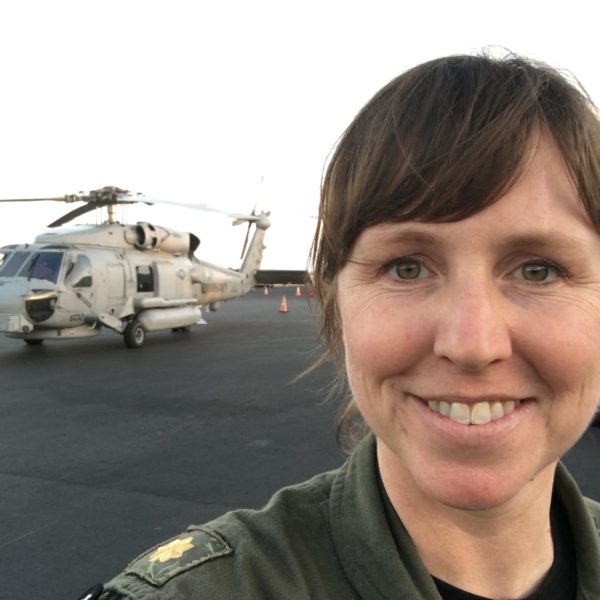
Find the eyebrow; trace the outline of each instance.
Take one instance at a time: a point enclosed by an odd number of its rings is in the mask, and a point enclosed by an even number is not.
[[[398,231],[398,230],[388,232],[382,231],[376,231],[375,228],[369,233],[375,237],[379,241],[385,243],[404,243],[409,242],[424,243],[432,245],[439,243],[441,236],[433,234],[423,230],[414,229],[410,229]]]
[[[520,248],[561,249],[570,248],[582,242],[580,236],[575,236],[567,234],[562,230],[553,229],[545,232],[535,233],[511,234],[499,241],[496,245],[501,249],[508,248]]]
[[[550,229],[545,231],[527,232],[509,234],[493,244],[500,249],[523,248],[556,249],[570,247],[581,242],[581,237],[577,235],[571,235],[560,229]],[[390,244],[413,243],[437,246],[444,240],[444,234],[435,234],[425,230],[411,227],[412,229],[388,231],[372,231],[375,241],[381,244]]]

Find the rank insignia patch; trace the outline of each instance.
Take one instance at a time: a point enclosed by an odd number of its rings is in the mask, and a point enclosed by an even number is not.
[[[194,547],[192,541],[193,537],[191,536],[181,539],[176,539],[158,548],[152,553],[148,559],[151,562],[158,561],[162,563],[178,558],[182,558],[183,554]]]
[[[166,543],[154,548],[131,563],[124,572],[128,574],[134,574],[151,584],[160,587],[177,575],[212,559],[231,554],[234,550],[219,534],[203,527],[199,527],[190,530]]]

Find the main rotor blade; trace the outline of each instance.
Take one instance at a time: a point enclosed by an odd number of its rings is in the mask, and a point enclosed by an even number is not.
[[[244,214],[212,208],[204,204],[191,203],[175,201],[153,198],[149,198],[141,195],[137,200],[139,202],[143,202],[147,204],[161,204],[177,206],[225,215],[234,219],[240,219],[242,222],[247,221],[259,221],[261,217],[251,214]]]
[[[82,191],[78,193],[55,197],[31,198],[22,198],[0,199],[0,202],[26,202],[49,201],[66,202],[70,203],[75,202],[85,202],[103,206],[107,204],[124,203],[129,203],[138,202],[138,197],[142,194],[135,194],[127,190],[122,189],[115,186],[106,186],[86,193]]]
[[[69,202],[73,202],[81,200],[80,196],[74,195],[68,195],[66,196],[55,197],[35,198],[28,198],[0,199],[0,202],[37,202],[46,201]]]
[[[32,198],[20,198],[0,199],[0,202],[41,202],[45,201],[68,202],[84,202],[85,205],[72,211],[50,224],[49,227],[57,227],[66,223],[73,219],[90,211],[97,207],[119,204],[143,203],[148,205],[159,204],[176,206],[224,215],[234,219],[233,225],[238,225],[245,222],[262,222],[268,214],[262,215],[256,215],[254,210],[249,214],[238,213],[210,207],[205,204],[167,200],[159,198],[149,198],[140,193],[134,193],[112,186],[108,186],[85,194],[84,192],[56,197]]]
[[[49,228],[52,228],[60,226],[74,219],[79,216],[92,211],[96,209],[96,204],[90,203],[79,207],[75,209],[64,215],[60,218],[48,225]]]

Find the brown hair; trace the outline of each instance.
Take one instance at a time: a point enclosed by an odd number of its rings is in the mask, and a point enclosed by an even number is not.
[[[414,220],[437,222],[460,220],[482,210],[500,198],[518,179],[536,133],[543,129],[553,136],[578,188],[580,197],[593,223],[600,229],[600,126],[595,106],[577,82],[547,65],[511,54],[500,59],[486,55],[445,57],[419,65],[392,80],[365,105],[341,137],[324,174],[318,224],[311,252],[313,275],[321,308],[321,336],[325,351],[322,362],[333,357],[338,363],[337,389],[344,387],[345,375],[341,325],[336,300],[336,280],[359,234],[368,227],[384,222]],[[357,410],[351,398],[338,427],[339,442],[356,424]]]

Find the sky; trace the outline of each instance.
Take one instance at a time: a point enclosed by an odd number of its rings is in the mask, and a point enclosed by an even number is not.
[[[272,226],[267,233],[263,269],[304,269],[315,225],[323,168],[341,133],[368,99],[393,77],[420,62],[448,54],[473,53],[489,47],[505,48],[574,73],[596,102],[600,104],[600,71],[597,65],[597,24],[592,1],[458,1],[306,0],[302,2],[261,0],[51,0],[2,0],[0,10],[0,198],[59,196],[113,185],[150,196],[245,213],[254,209],[272,211]],[[197,257],[225,266],[238,267],[245,227],[232,228],[228,218],[190,209],[136,205],[119,216],[128,222],[145,221],[196,234],[202,241]],[[75,206],[49,203],[0,204],[0,244],[31,242],[48,224]],[[92,222],[106,218],[93,212],[75,222]]]

